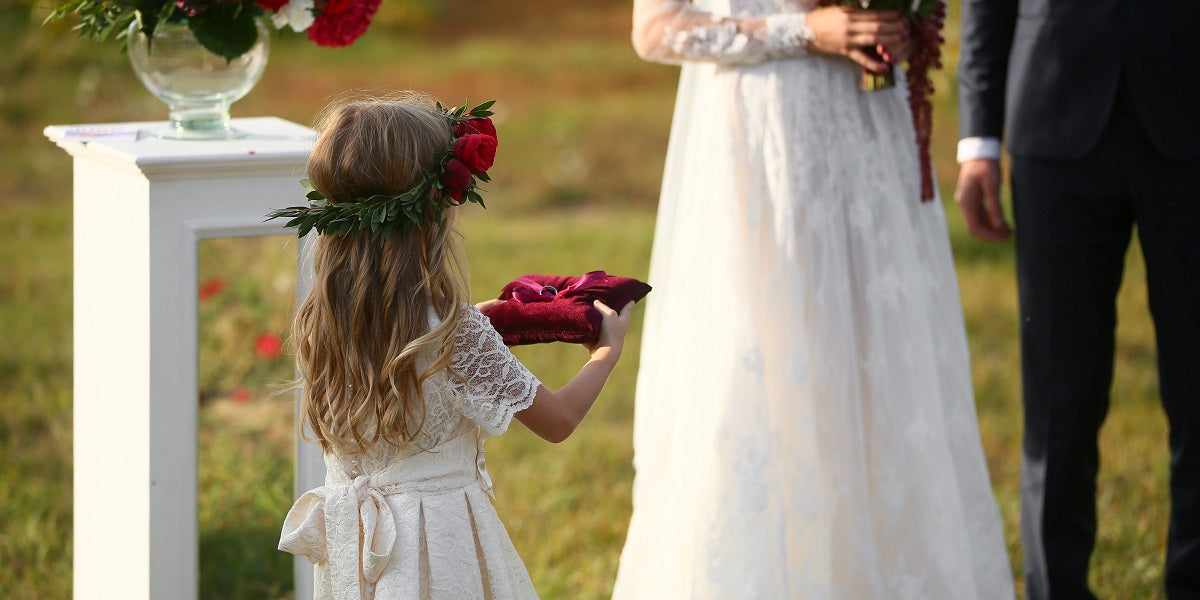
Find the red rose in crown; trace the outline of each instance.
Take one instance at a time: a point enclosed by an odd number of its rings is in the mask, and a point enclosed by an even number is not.
[[[453,149],[454,156],[467,166],[471,172],[477,174],[486,172],[494,163],[497,147],[497,138],[483,134],[468,134],[457,138],[454,142]]]
[[[468,190],[471,180],[471,170],[467,165],[457,159],[452,159],[444,165],[444,169],[439,178],[439,180],[449,193],[454,200],[461,200],[464,193]]]
[[[459,121],[454,126],[454,135],[459,137],[470,134],[478,134],[487,135],[498,140],[497,131],[490,118],[485,117],[483,118],[470,118]]]

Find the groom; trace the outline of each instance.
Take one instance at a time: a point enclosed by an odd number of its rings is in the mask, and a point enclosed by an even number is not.
[[[1021,531],[1025,555],[1026,590],[1030,599],[1095,597],[1087,586],[1087,572],[1096,532],[1095,481],[1098,465],[1097,434],[1107,410],[1113,365],[1115,306],[1126,250],[1135,226],[1145,256],[1150,308],[1155,325],[1161,399],[1170,425],[1171,505],[1165,587],[1171,599],[1200,598],[1200,83],[1200,0],[963,0],[959,74],[960,126],[958,201],[968,230],[984,240],[1001,241],[1012,235],[999,204],[999,139],[1005,134],[1010,156],[1020,305],[1025,433],[1023,449]]]

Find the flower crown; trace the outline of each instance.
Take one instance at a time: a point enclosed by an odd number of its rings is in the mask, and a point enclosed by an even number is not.
[[[348,202],[331,202],[306,179],[300,181],[307,191],[308,206],[296,206],[270,211],[266,220],[284,217],[291,218],[283,227],[296,227],[298,238],[315,229],[320,234],[346,235],[369,230],[373,241],[382,243],[392,235],[401,235],[413,226],[420,228],[427,211],[431,209],[439,222],[446,208],[472,202],[486,208],[479,192],[478,182],[490,182],[487,170],[493,165],[497,144],[496,130],[490,118],[493,99],[468,110],[466,106],[443,108],[439,102],[436,107],[453,131],[450,143],[433,164],[426,168],[420,180],[397,196],[378,194]]]

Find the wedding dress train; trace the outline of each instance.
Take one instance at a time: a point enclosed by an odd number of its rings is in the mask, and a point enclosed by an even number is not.
[[[633,514],[615,586],[614,598],[909,598],[932,599],[1013,598],[1012,575],[979,437],[961,306],[941,202],[921,203],[918,160],[903,78],[894,90],[860,92],[858,66],[848,60],[808,53],[796,45],[795,13],[813,9],[812,2],[741,1],[715,8],[668,0],[635,0],[635,18],[654,21],[635,30],[635,44],[648,59],[684,63],[666,165],[649,278],[656,291],[648,298],[636,399]]]

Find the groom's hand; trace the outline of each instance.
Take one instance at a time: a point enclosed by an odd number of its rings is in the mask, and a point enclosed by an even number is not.
[[[987,241],[998,242],[1007,240],[1012,234],[1012,230],[1005,218],[999,197],[1000,173],[998,161],[991,159],[971,159],[963,162],[960,167],[959,175],[954,198],[960,209],[967,229],[975,236]]]

